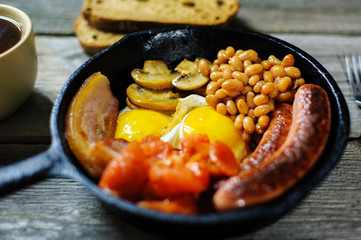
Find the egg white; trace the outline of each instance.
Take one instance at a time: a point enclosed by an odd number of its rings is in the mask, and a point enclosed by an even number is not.
[[[199,107],[206,106],[208,105],[204,97],[196,94],[193,94],[179,100],[176,111],[173,116],[169,125],[168,129],[165,129],[164,133],[161,138],[161,140],[165,141],[170,143],[174,148],[179,149],[180,145],[179,141],[183,136],[183,132],[184,120],[191,111]]]

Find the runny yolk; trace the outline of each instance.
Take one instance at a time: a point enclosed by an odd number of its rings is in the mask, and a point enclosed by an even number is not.
[[[148,135],[153,134],[160,136],[163,129],[168,125],[170,121],[170,117],[164,114],[155,111],[149,110],[130,110],[132,111],[127,111],[123,113],[118,116],[117,128],[116,130],[115,137],[124,139],[128,141],[134,141],[132,140],[140,141],[143,137]]]
[[[231,148],[235,155],[236,159],[241,159],[245,156],[246,152],[246,146],[240,131],[235,128],[231,119],[217,112],[209,106],[203,106],[205,107],[200,107],[193,110],[185,117],[181,125],[179,134],[181,138],[186,137],[192,134],[207,134],[209,138],[211,143],[215,142],[217,140],[221,141],[225,143]]]

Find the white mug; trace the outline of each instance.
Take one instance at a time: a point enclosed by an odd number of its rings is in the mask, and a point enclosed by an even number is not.
[[[14,45],[0,54],[0,120],[7,118],[15,112],[27,99],[31,94],[33,90],[37,76],[38,64],[33,29],[32,23],[27,14],[17,8],[2,4],[0,4],[0,19],[12,19],[20,28],[21,36],[19,41]]]

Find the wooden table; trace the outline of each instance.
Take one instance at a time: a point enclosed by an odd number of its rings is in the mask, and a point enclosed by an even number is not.
[[[335,79],[345,95],[351,114],[351,130],[348,143],[344,153],[338,164],[326,178],[293,210],[275,223],[257,231],[234,239],[361,239],[361,111],[353,101],[347,81],[343,58],[344,54],[361,53],[361,0],[293,0],[242,0],[242,8],[232,25],[238,27],[270,34],[296,45],[310,54],[325,66]],[[74,20],[81,10],[81,0],[66,1],[60,0],[29,1],[25,0],[3,0],[0,2],[20,8],[29,14],[34,26],[39,64],[38,78],[33,94],[18,112],[11,117],[0,122],[0,165],[5,166],[46,150],[50,143],[49,118],[53,104],[62,86],[73,71],[89,58],[81,49],[74,34],[72,27]],[[0,239],[162,239],[141,231],[114,216],[84,187],[74,180],[59,177],[40,181],[20,190],[12,192],[0,198]]]

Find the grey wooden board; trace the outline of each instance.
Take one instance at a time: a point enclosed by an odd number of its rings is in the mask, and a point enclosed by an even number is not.
[[[295,209],[273,224],[257,231],[235,239],[344,239],[361,239],[361,177],[361,111],[354,103],[348,84],[343,58],[346,54],[361,53],[361,0],[355,0],[321,0],[241,0],[242,7],[231,26],[267,33],[294,44],[307,52],[319,61],[333,76],[344,93],[351,115],[351,131],[346,149],[340,161],[327,177]],[[39,64],[38,78],[33,94],[17,113],[10,118],[0,122],[0,166],[4,166],[41,152],[47,149],[50,141],[49,118],[52,106],[61,88],[73,71],[89,58],[80,48],[72,28],[75,19],[81,10],[82,0],[0,0],[1,4],[9,4],[20,8],[29,14],[34,24]],[[4,196],[0,197],[0,239],[151,239],[163,238],[143,232],[116,217],[95,197],[83,186],[74,180],[59,177],[44,180]]]
[[[295,33],[300,32],[304,33],[349,34],[361,34],[361,4],[359,0],[346,0],[342,1],[336,0],[275,0],[260,1],[248,0],[240,0],[241,8],[235,20],[231,25],[265,33],[282,32]],[[35,33],[43,35],[70,35],[74,33],[72,28],[76,17],[82,10],[82,0],[69,0],[65,1],[61,0],[2,0],[1,3],[8,4],[19,8],[28,13],[33,22]]]

